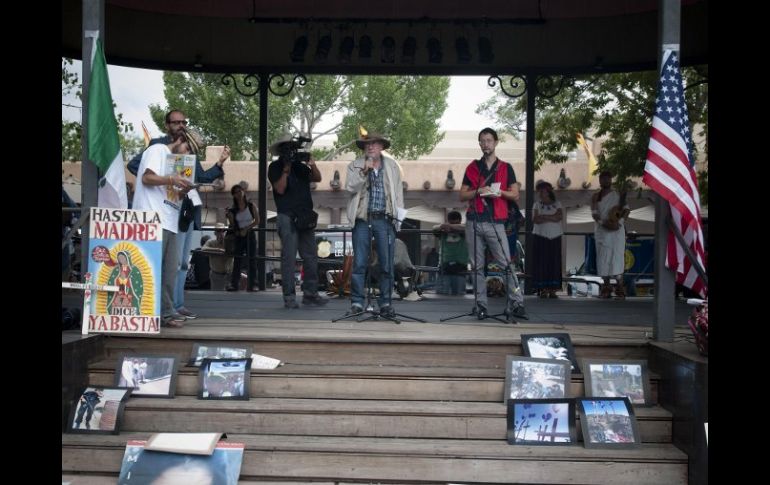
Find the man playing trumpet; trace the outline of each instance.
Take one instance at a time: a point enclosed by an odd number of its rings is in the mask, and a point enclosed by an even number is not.
[[[599,178],[601,188],[593,195],[591,207],[593,219],[596,221],[594,234],[596,243],[597,265],[597,274],[603,278],[604,282],[601,288],[599,297],[606,299],[612,297],[612,287],[609,279],[613,276],[616,280],[615,294],[617,298],[624,299],[626,295],[623,282],[625,243],[625,234],[624,223],[629,213],[629,209],[625,201],[625,193],[621,194],[612,189],[612,173],[608,171],[603,171]]]

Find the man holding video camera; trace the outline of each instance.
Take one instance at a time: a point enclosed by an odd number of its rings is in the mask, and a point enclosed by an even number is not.
[[[318,294],[318,269],[315,238],[315,230],[318,214],[314,212],[310,186],[311,182],[320,182],[322,177],[311,154],[299,150],[309,139],[301,137],[294,138],[288,133],[284,133],[270,148],[271,155],[280,157],[268,166],[268,178],[273,188],[273,193],[277,211],[277,228],[281,243],[281,255],[282,289],[285,309],[299,308],[295,294],[294,275],[297,251],[302,259],[304,272],[302,304],[307,305],[324,305],[329,301]]]

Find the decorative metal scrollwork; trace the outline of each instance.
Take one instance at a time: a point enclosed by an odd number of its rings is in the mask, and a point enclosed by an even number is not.
[[[290,85],[283,74],[273,74],[269,76],[268,84],[268,88],[271,93],[277,96],[286,96],[292,92],[296,84],[303,87],[307,81],[305,76],[301,74],[294,75]]]
[[[517,98],[523,96],[527,91],[527,82],[525,77],[521,75],[515,75],[510,77],[507,82],[503,80],[501,76],[497,75],[489,77],[487,82],[490,87],[495,87],[499,81],[501,90],[507,97]]]
[[[552,98],[561,92],[561,90],[574,84],[575,78],[571,76],[557,75],[538,75],[535,80],[535,88],[537,96],[545,98]]]
[[[551,98],[557,95],[564,88],[573,85],[575,80],[573,76],[550,75],[537,75],[534,79],[533,86],[536,96],[546,98]],[[499,81],[501,91],[507,96],[513,98],[517,98],[525,95],[530,87],[528,84],[528,77],[524,75],[512,75],[505,80],[499,75],[488,77],[488,85],[491,87],[496,87]]]
[[[241,83],[243,87],[242,89],[238,82],[234,75],[228,73],[223,75],[221,81],[223,85],[228,86],[232,83],[235,89],[243,96],[252,97],[259,93],[259,76],[256,74],[252,74],[244,75]]]

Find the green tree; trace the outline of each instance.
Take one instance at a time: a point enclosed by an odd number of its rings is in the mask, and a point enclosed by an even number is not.
[[[623,181],[643,174],[657,89],[657,74],[651,71],[577,77],[573,85],[565,88],[553,98],[538,97],[536,101],[536,169],[546,162],[561,163],[567,160],[567,152],[577,149],[576,136],[578,132],[604,138],[601,152],[597,157],[600,170],[610,169]],[[683,69],[686,97],[691,125],[697,128],[697,134],[707,140],[708,116],[708,94],[707,67]],[[476,111],[494,118],[508,132],[517,136],[523,131],[526,118],[526,96],[513,99],[500,94],[483,103]],[[707,160],[707,144],[695,147],[696,153],[703,149]]]
[[[357,137],[359,124],[370,130],[383,132],[394,140],[391,150],[395,155],[413,158],[431,151],[444,135],[438,134],[438,122],[446,108],[449,79],[445,77],[383,76],[336,76],[317,75],[308,77],[305,86],[296,86],[290,94],[284,97],[270,95],[268,135],[271,141],[286,130],[309,137],[314,141],[323,135],[336,132],[339,136],[336,150],[325,154],[318,150],[314,151],[315,157],[328,159],[349,148]],[[159,129],[164,130],[163,118],[170,107],[184,111],[193,126],[197,127],[211,143],[230,144],[234,159],[243,158],[246,153],[255,154],[258,149],[258,97],[244,97],[231,86],[224,85],[220,74],[164,72],[166,106],[153,105],[149,108]],[[340,117],[341,121],[328,126],[323,132],[318,130],[319,123]]]
[[[259,145],[259,103],[258,96],[247,97],[239,94],[233,86],[222,84],[222,74],[173,72],[167,71],[163,74],[166,107],[154,104],[149,107],[153,120],[161,131],[165,132],[164,116],[171,109],[181,109],[189,119],[191,126],[199,130],[209,144],[223,145],[228,144],[231,148],[232,158],[238,160],[256,158]],[[292,101],[290,97],[283,98],[270,95],[269,99],[268,138],[273,139],[288,126],[293,114]]]
[[[439,121],[448,105],[446,100],[450,83],[449,77],[431,76],[352,76],[346,112],[338,132],[338,148],[350,146],[358,136],[358,127],[362,126],[370,132],[378,132],[391,138],[392,144],[389,150],[396,158],[415,159],[421,155],[430,152],[440,142],[444,135],[439,132]]]

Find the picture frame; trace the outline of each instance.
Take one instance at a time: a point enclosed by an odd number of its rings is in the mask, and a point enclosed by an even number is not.
[[[164,355],[129,354],[123,353],[118,356],[115,373],[115,386],[133,388],[132,396],[139,397],[173,398],[175,394],[178,365],[178,360],[176,356]]]
[[[585,448],[637,448],[641,442],[633,405],[627,397],[609,397],[605,398],[587,397],[576,398],[580,418],[584,444]]]
[[[542,333],[538,334],[521,334],[521,343],[523,350],[525,356],[548,359],[568,360],[571,364],[571,369],[573,374],[579,374],[581,372],[569,334],[565,333]]]
[[[618,360],[596,359],[581,359],[584,376],[585,397],[628,397],[630,402],[635,406],[649,406],[653,405],[650,387],[648,365],[647,360]]]
[[[132,392],[131,388],[96,386],[88,385],[79,392],[70,409],[67,432],[79,434],[109,434],[118,435],[122,422],[125,403]]]
[[[205,358],[201,364],[199,372],[198,399],[215,400],[249,400],[251,358],[233,359],[211,359]]]
[[[194,343],[190,359],[187,365],[198,367],[200,366],[204,358],[216,359],[231,358],[247,358],[251,356],[251,348],[235,347],[223,344]]]
[[[526,399],[565,398],[569,396],[569,387],[571,372],[570,362],[563,360],[508,355],[506,359],[506,374],[503,403],[506,403],[508,399]]]
[[[568,446],[577,443],[575,400],[568,398],[560,399],[508,399],[507,404],[507,442],[512,445],[557,446]]]

